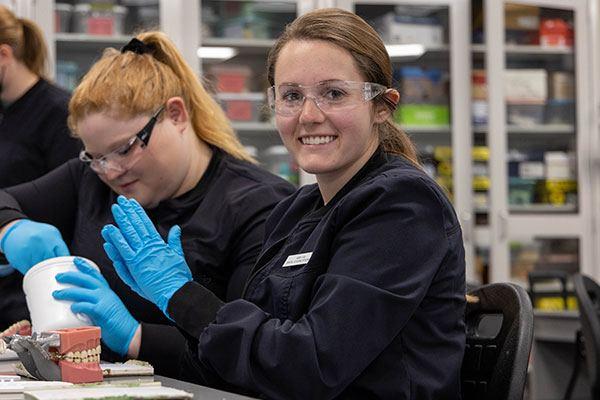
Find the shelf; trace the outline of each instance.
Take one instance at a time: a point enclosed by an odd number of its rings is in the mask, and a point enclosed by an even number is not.
[[[533,204],[531,205],[509,205],[509,211],[512,213],[531,213],[536,214],[545,213],[549,214],[568,213],[575,213],[577,210],[577,205],[573,204],[564,205],[540,204]]]
[[[278,132],[274,124],[270,122],[232,122],[232,126],[236,132],[241,133],[270,132],[268,133],[274,132]]]
[[[83,42],[87,43],[91,42],[96,43],[126,43],[133,37],[129,35],[95,35],[76,33],[55,33],[55,40],[58,42],[63,42],[78,43]]]
[[[409,134],[431,133],[444,134],[449,134],[451,131],[451,127],[447,125],[424,126],[416,125],[401,125],[402,130]]]
[[[505,52],[511,54],[538,55],[573,55],[573,47],[547,47],[536,45],[522,45],[506,44],[505,47]]]
[[[275,39],[256,39],[234,38],[216,38],[206,38],[201,41],[202,46],[211,47],[232,47],[238,49],[238,55],[265,55],[275,43]]]
[[[540,124],[538,125],[525,126],[511,125],[506,125],[506,129],[509,134],[557,134],[575,134],[575,126],[570,124]],[[488,125],[474,125],[472,128],[474,133],[480,134],[487,133],[488,129]]]
[[[537,45],[522,45],[508,44],[504,47],[506,53],[511,54],[536,55],[544,56],[569,55],[573,54],[573,47],[545,47]],[[486,45],[482,44],[471,44],[471,51],[474,53],[486,53]]]
[[[551,213],[549,214],[558,213],[572,213],[577,211],[576,205],[565,205],[559,206],[548,204],[534,204],[532,205],[509,205],[509,211],[516,213]],[[489,213],[489,207],[474,207],[473,211],[476,213]]]
[[[546,134],[550,133],[561,134],[571,134],[575,133],[575,126],[568,124],[541,124],[539,125],[523,126],[511,125],[507,125],[507,132],[510,134]]]
[[[132,36],[126,35],[93,35],[73,33],[57,33],[55,36],[56,45],[60,52],[66,51],[75,52],[97,52],[102,50],[107,47],[111,47],[120,48],[131,40]]]
[[[215,95],[218,100],[238,100],[259,101],[266,102],[266,95],[261,92],[220,92]]]

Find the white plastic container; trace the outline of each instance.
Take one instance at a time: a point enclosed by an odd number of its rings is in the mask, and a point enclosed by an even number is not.
[[[60,329],[93,325],[86,315],[73,313],[70,308],[72,302],[53,299],[52,291],[66,288],[72,286],[58,283],[54,277],[59,273],[78,270],[73,261],[75,257],[70,256],[49,259],[41,262],[32,267],[25,275],[23,281],[23,288],[30,313],[33,332],[41,332]],[[92,266],[97,269],[97,265],[89,260],[85,260]]]

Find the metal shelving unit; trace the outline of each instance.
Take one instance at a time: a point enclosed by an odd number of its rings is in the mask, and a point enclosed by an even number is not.
[[[588,49],[589,31],[586,0],[512,0],[508,1],[485,0],[485,29],[486,47],[478,46],[473,50],[484,53],[487,74],[489,103],[489,122],[486,128],[490,150],[491,203],[489,208],[491,281],[516,281],[525,285],[527,267],[521,263],[514,252],[515,244],[524,241],[563,243],[576,241],[578,250],[576,268],[580,271],[594,275],[598,273],[592,261],[593,247],[590,170],[588,164],[589,144],[593,129],[587,116],[592,113],[589,88],[585,83],[591,80],[590,62]],[[505,100],[505,88],[503,80],[506,68],[526,68],[529,62],[536,68],[555,62],[570,69],[575,76],[575,124],[536,124],[529,126],[515,126],[507,124],[507,108]],[[508,149],[528,145],[528,150],[547,151],[565,149],[574,152],[576,160],[576,176],[577,188],[576,197],[563,204],[538,203],[522,205],[509,204]],[[505,44],[505,8],[507,4],[538,7],[545,12],[572,17],[575,40],[572,47],[547,47],[532,45]],[[543,253],[535,263],[535,268],[553,268]]]

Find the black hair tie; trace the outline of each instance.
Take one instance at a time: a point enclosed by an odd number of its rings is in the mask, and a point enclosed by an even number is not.
[[[151,54],[155,51],[155,46],[151,44],[150,45],[146,44],[138,39],[134,38],[128,43],[122,47],[121,52],[122,53],[129,51],[141,55],[150,53]]]

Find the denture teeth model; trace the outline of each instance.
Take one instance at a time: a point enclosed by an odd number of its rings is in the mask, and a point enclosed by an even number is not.
[[[91,326],[56,330],[38,333],[36,332],[29,336],[14,335],[3,338],[0,342],[6,342],[8,347],[16,352],[24,367],[30,375],[40,380],[60,380],[73,383],[84,383],[99,382],[103,380],[103,373],[99,365],[101,349],[100,342],[100,328]]]
[[[50,332],[58,333],[60,337],[60,345],[56,347],[49,347],[50,358],[54,361],[58,363],[61,371],[61,380],[73,383],[79,383],[98,382],[103,380],[103,376],[102,371],[99,366],[101,350],[100,341],[100,327],[82,327],[58,330]]]
[[[27,336],[31,335],[31,326],[30,322],[26,320],[22,320],[15,323],[8,327],[7,329],[0,333],[0,337],[11,336],[15,335],[15,334],[23,336]]]

